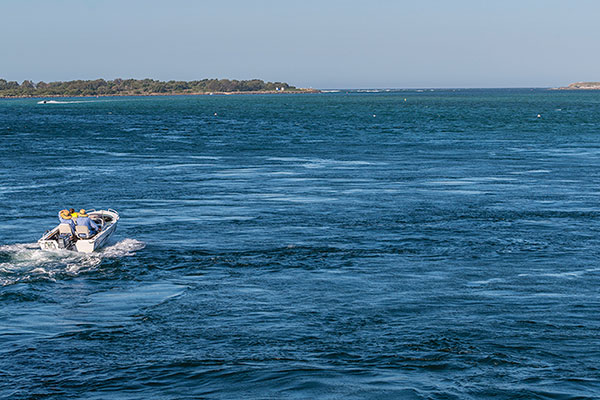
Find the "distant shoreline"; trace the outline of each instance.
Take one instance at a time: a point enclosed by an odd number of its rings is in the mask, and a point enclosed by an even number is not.
[[[167,95],[213,95],[294,93],[312,93],[317,91],[313,89],[298,88],[283,82],[266,82],[260,79],[242,80],[218,79],[206,79],[190,81],[162,81],[151,79],[122,79],[118,78],[113,80],[98,79],[94,80],[85,80],[59,81],[47,83],[42,81],[36,83],[30,80],[25,80],[21,83],[0,79],[0,98],[45,98],[68,97],[156,96]]]
[[[576,82],[564,87],[553,88],[552,90],[600,90],[600,82]]]
[[[268,94],[308,94],[321,93],[321,91],[317,89],[293,89],[295,90],[279,91],[245,91],[223,92],[204,92],[182,93],[123,93],[113,94],[91,95],[43,95],[45,96],[33,95],[5,96],[0,96],[0,99],[33,99],[56,98],[90,98],[113,97],[137,97],[172,96],[206,96],[215,95],[219,96],[230,95],[245,95]]]

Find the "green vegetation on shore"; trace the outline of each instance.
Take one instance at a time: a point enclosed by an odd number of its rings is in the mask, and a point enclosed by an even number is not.
[[[0,97],[26,97],[89,96],[134,95],[161,95],[219,93],[278,92],[276,91],[291,92],[303,92],[307,89],[299,89],[284,82],[266,82],[257,79],[249,80],[207,79],[196,81],[169,81],[165,82],[151,79],[138,80],[134,79],[116,79],[107,81],[103,79],[91,80],[79,80],[63,82],[40,82],[36,83],[26,80],[21,83],[0,79]]]

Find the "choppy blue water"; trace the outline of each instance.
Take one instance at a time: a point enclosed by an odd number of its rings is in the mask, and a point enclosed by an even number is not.
[[[600,93],[535,90],[467,90],[422,92],[75,99],[42,105],[32,100],[0,100],[0,398],[171,399],[199,398],[376,399],[545,399],[598,398],[600,394],[600,238]],[[45,230],[55,225],[57,211],[63,208],[116,208],[122,218],[113,242],[102,252],[90,255],[43,252],[34,244]]]

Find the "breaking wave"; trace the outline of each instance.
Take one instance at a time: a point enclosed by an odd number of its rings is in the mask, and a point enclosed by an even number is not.
[[[136,252],[144,248],[146,243],[131,238],[127,238],[104,248],[97,252],[88,254],[65,250],[48,251],[39,249],[37,243],[20,243],[0,246],[0,285],[5,286],[20,282],[28,282],[34,280],[45,280],[54,281],[61,276],[76,276],[82,273],[96,270],[104,258],[116,258],[134,256]]]

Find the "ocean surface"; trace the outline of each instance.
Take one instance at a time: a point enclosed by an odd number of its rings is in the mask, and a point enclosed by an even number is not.
[[[451,90],[270,95],[53,99],[52,103],[38,104],[39,99],[0,100],[0,398],[13,399],[552,399],[600,399],[600,92],[522,90]],[[58,210],[68,208],[114,208],[122,215],[116,235],[105,250],[89,255],[38,250],[36,241],[57,223]]]

